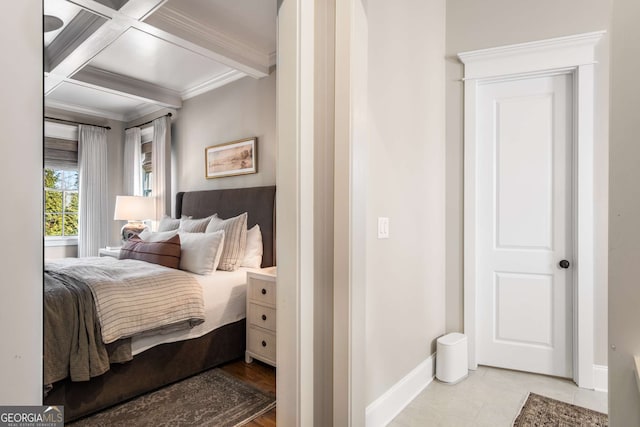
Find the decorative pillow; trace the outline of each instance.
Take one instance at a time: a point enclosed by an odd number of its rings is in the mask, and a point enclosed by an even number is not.
[[[206,234],[220,230],[225,230],[225,238],[221,258],[217,269],[228,271],[235,271],[241,264],[244,258],[247,236],[247,213],[245,212],[235,217],[223,220],[214,214],[206,228]]]
[[[262,263],[263,251],[263,246],[261,230],[258,224],[247,231],[247,241],[244,258],[241,264],[241,267],[260,268]]]
[[[119,259],[135,259],[157,264],[172,268],[178,268],[180,264],[181,252],[180,235],[176,235],[166,241],[150,242],[145,242],[136,235],[124,243],[120,250]]]
[[[184,217],[180,219],[179,232],[199,233],[204,233],[209,223],[213,216],[210,216],[205,218],[199,219],[193,219],[190,217]]]
[[[158,232],[152,232],[146,229],[138,235],[141,240],[148,242],[155,242],[164,241],[169,239],[178,234],[178,229],[168,231]]]
[[[218,265],[222,251],[223,243],[225,239],[225,234],[224,229],[213,233],[180,233],[181,247],[180,269],[203,275],[208,275],[214,273]]]
[[[175,230],[179,228],[180,223],[180,219],[171,218],[171,217],[165,215],[160,221],[157,232],[161,232]]]

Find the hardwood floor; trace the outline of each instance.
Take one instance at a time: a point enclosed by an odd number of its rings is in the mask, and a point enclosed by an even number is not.
[[[220,368],[239,379],[267,393],[276,394],[276,369],[255,359],[251,364],[244,363],[244,360],[238,360],[221,366]],[[245,425],[249,427],[272,427],[276,426],[276,407],[268,412]]]

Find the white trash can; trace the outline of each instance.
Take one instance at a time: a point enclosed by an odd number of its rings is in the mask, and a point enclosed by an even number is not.
[[[440,381],[447,383],[456,383],[465,378],[468,374],[468,361],[467,338],[464,334],[458,333],[450,333],[437,339],[436,368],[436,378]]]

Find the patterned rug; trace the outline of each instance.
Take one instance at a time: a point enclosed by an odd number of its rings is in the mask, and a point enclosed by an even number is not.
[[[512,425],[515,427],[545,427],[549,426],[560,427],[570,427],[574,426],[585,427],[608,427],[608,416],[602,413],[532,393],[530,393],[518,416]]]
[[[212,426],[229,427],[242,425],[275,407],[275,398],[239,380],[219,369],[213,369],[203,373],[118,405],[89,417],[70,424],[75,427],[96,426]]]

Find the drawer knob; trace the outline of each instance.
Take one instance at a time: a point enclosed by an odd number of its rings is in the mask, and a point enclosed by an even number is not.
[[[261,343],[263,347],[266,347],[267,345],[266,341],[263,340]]]
[[[265,288],[264,287],[261,291],[262,294],[265,295],[266,295],[267,292]]]
[[[261,317],[263,321],[266,321],[267,317],[264,313]]]

